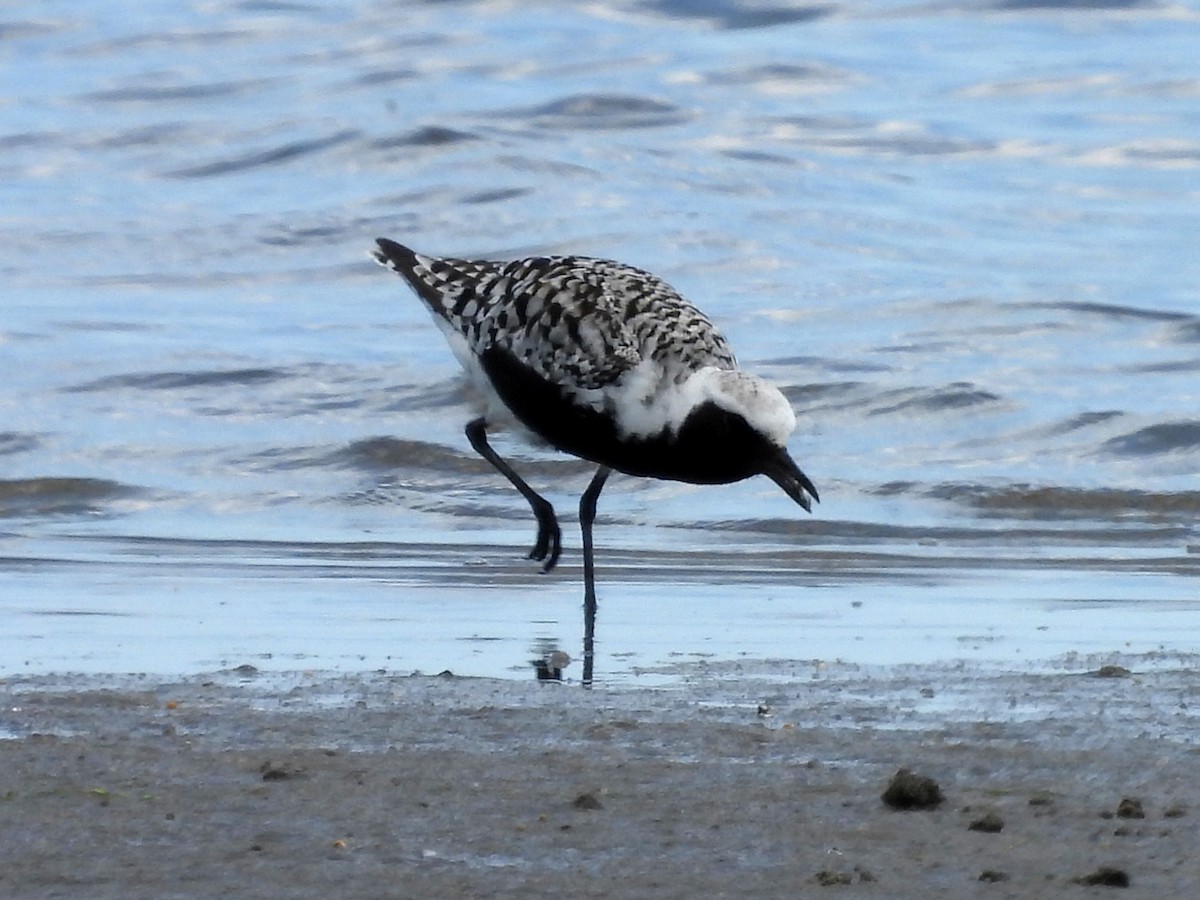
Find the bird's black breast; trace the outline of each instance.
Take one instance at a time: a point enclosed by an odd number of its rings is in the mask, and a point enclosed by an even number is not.
[[[505,349],[493,348],[480,354],[480,363],[500,398],[521,423],[559,450],[631,475],[702,484],[718,484],[739,481],[761,472],[760,460],[771,450],[769,443],[740,417],[708,402],[694,409],[676,434],[665,428],[659,434],[644,438],[622,437],[611,415],[575,403],[559,386],[537,374]]]

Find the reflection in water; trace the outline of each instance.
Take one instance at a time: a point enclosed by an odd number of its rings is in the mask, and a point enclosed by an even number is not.
[[[533,651],[537,655],[531,660],[537,681],[549,681],[562,682],[564,675],[564,671],[572,661],[571,657],[565,652],[559,649],[553,641],[546,639],[537,642]]]

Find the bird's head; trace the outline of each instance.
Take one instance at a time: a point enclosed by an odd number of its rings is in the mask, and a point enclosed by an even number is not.
[[[812,501],[819,501],[818,492],[808,477],[803,473],[787,451],[786,442],[796,426],[796,418],[790,403],[779,389],[762,378],[742,371],[711,368],[697,373],[706,400],[725,412],[742,421],[755,438],[754,468],[756,472],[770,478],[792,499],[806,510],[811,511]]]

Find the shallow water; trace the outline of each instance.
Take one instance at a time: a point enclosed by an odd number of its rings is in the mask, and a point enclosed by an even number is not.
[[[573,509],[589,467],[498,440],[562,511],[568,551],[549,577],[521,558],[534,534],[524,503],[465,444],[466,407],[454,360],[416,300],[365,256],[374,236],[388,235],[434,253],[502,257],[531,252],[574,252],[618,258],[662,274],[719,322],[746,367],[781,383],[801,418],[791,448],[822,493],[810,517],[763,479],[719,489],[615,478],[600,501],[600,676],[622,681],[682,655],[908,662],[964,656],[1025,662],[1062,653],[1194,648],[1200,617],[1200,272],[1195,211],[1200,194],[1200,7],[1193,3],[769,4],[718,1],[699,4],[316,3],[92,4],[45,3],[0,17],[0,269],[5,287],[0,312],[0,670],[189,671],[231,663],[527,675],[529,657],[554,644],[578,655],[580,593]]]

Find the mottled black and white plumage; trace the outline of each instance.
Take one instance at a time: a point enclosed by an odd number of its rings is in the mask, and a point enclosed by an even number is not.
[[[707,364],[732,369],[735,361],[727,345],[708,320],[667,285],[648,273],[609,261],[574,257],[538,257],[503,263],[430,258],[391,245],[383,259],[409,281],[433,311],[466,339],[470,351],[476,354],[493,347],[505,348],[539,375],[573,392],[606,388],[639,364],[648,351],[674,379]]]
[[[585,583],[585,682],[591,682],[591,626],[596,606],[591,531],[597,497],[611,471],[695,483],[728,483],[764,473],[807,511],[818,497],[816,489],[787,453],[786,440],[795,427],[795,416],[783,393],[762,379],[737,369],[733,352],[708,318],[658,277],[618,262],[582,257],[536,257],[507,262],[473,261],[424,256],[387,239],[379,239],[375,259],[400,274],[427,305],[466,371],[481,403],[482,415],[467,424],[467,438],[528,500],[538,521],[538,537],[530,556],[553,568],[561,550],[561,536],[554,510],[487,444],[487,427],[511,425],[556,448],[600,465],[581,501]]]

